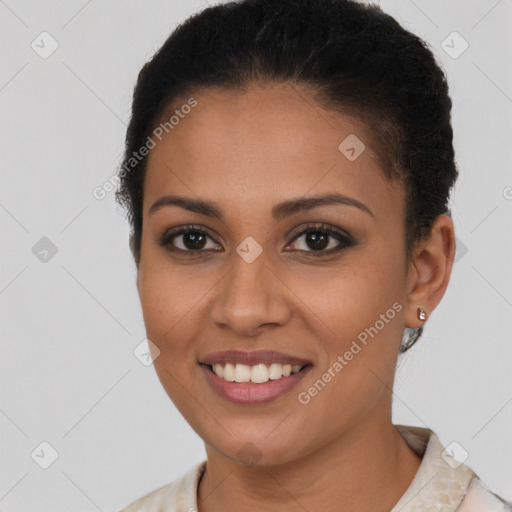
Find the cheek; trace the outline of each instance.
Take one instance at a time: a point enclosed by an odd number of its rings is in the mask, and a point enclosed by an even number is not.
[[[323,327],[322,329],[329,338],[347,338],[372,325],[397,301],[401,301],[403,296],[403,285],[399,273],[398,265],[390,258],[378,256],[378,251],[359,251],[349,258],[344,259],[342,264],[323,268],[307,267],[282,275],[303,303],[298,307],[305,313],[310,312],[312,318],[317,317]],[[391,314],[394,319],[397,315],[395,309]]]
[[[205,290],[197,290],[194,286],[186,287],[171,277],[179,274],[177,270],[170,271],[166,270],[158,271],[154,269],[141,272],[139,280],[139,293],[147,336],[158,348],[160,352],[158,357],[154,361],[154,368],[163,387],[173,402],[188,421],[194,420],[190,416],[194,401],[190,399],[190,395],[197,398],[201,395],[199,389],[195,389],[196,379],[191,378],[197,370],[195,339],[194,333],[198,327],[198,315],[201,297]],[[182,383],[186,383],[186,392]]]
[[[297,295],[305,298],[301,309],[310,320],[309,328],[319,339],[322,355],[320,363],[321,372],[331,370],[336,376],[332,390],[339,398],[341,394],[348,399],[358,393],[361,397],[364,390],[371,399],[372,394],[379,392],[381,385],[375,375],[388,382],[394,371],[398,351],[404,328],[402,317],[404,309],[403,298],[403,287],[399,267],[401,263],[398,258],[394,260],[386,249],[381,250],[369,250],[360,252],[341,266],[324,270],[320,273],[314,269],[309,272],[303,272],[293,285]],[[336,372],[332,367],[339,357],[343,358],[343,370]]]
[[[178,274],[177,270],[164,270],[160,271],[154,270],[142,270],[139,279],[139,294],[147,335],[159,348],[162,352],[175,351],[183,347],[187,340],[185,336],[179,334],[187,327],[196,305],[204,294],[204,290],[195,288],[192,283],[188,286],[172,277]]]

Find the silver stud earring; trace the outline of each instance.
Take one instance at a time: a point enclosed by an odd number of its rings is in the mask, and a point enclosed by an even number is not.
[[[422,307],[418,307],[417,310],[418,318],[423,321],[426,320],[427,316],[426,312],[425,311]]]

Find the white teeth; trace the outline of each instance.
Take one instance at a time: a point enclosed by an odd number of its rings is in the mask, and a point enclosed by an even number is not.
[[[222,376],[226,381],[233,382],[235,379],[235,367],[232,363],[227,363],[224,367],[223,375]],[[215,372],[215,367],[214,370]]]
[[[283,374],[282,369],[282,365],[274,363],[270,365],[269,372],[269,378],[273,380],[281,378]]]
[[[264,383],[270,380],[276,380],[297,373],[304,366],[298,365],[272,363],[268,366],[264,364],[259,364],[252,366],[241,364],[237,364],[227,363],[224,365],[217,363],[212,366],[213,372],[218,376],[229,382],[237,382],[241,383],[245,382]]]
[[[255,366],[252,366],[251,373],[251,381],[254,383],[263,383],[269,381],[269,370],[265,364],[259,364]]]
[[[235,378],[235,382],[249,382],[251,379],[251,367],[247,365],[240,364],[236,364],[234,374]]]
[[[213,369],[216,374],[221,377],[223,377],[224,373],[224,369],[222,365],[218,364],[214,364],[216,365],[213,365]]]

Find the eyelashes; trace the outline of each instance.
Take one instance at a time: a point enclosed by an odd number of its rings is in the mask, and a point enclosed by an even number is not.
[[[305,236],[305,246],[308,242],[307,236],[310,236],[309,241],[317,242],[320,241],[321,245],[325,240],[329,240],[327,245],[331,245],[329,239],[335,239],[338,243],[335,247],[327,250],[298,250],[305,253],[309,256],[318,257],[326,256],[341,252],[347,248],[354,246],[355,242],[351,236],[343,231],[322,223],[323,224],[312,224],[308,225],[292,235],[291,243],[293,243]]]
[[[203,256],[207,253],[214,252],[222,252],[222,249],[217,249],[221,245],[215,240],[215,236],[207,229],[201,226],[195,225],[185,225],[168,230],[164,234],[158,241],[159,245],[172,252],[178,254],[182,254],[187,257],[192,257]],[[287,246],[305,237],[304,245],[308,247],[307,243],[320,244],[320,248],[311,250],[293,249],[300,253],[304,253],[308,256],[317,257],[328,256],[338,253],[356,244],[353,238],[345,231],[323,223],[317,224],[313,223],[305,226],[291,235],[291,239]],[[330,246],[332,238],[339,243],[332,248],[325,250],[325,246]],[[181,244],[183,248],[177,247],[173,242],[181,237]],[[208,239],[213,242],[214,247],[205,248],[208,244]],[[192,249],[188,248],[186,242]]]
[[[201,239],[209,238],[214,241],[215,241],[214,237],[204,228],[197,227],[193,225],[183,226],[184,227],[173,228],[165,233],[159,242],[160,245],[167,248],[172,251],[180,251],[186,253],[190,253],[205,252],[201,246],[199,249],[190,250],[178,248],[173,245],[173,240],[181,235],[191,235],[197,247],[197,242],[201,242]]]

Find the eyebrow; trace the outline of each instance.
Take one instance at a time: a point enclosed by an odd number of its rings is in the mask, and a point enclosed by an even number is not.
[[[273,219],[280,220],[297,213],[305,212],[318,207],[327,205],[338,204],[355,207],[375,217],[372,211],[362,202],[353,198],[337,193],[329,193],[306,198],[301,197],[281,202],[274,206],[271,211]],[[221,220],[224,220],[220,206],[214,202],[175,195],[166,195],[157,200],[150,208],[148,214],[150,215],[165,207],[175,206],[200,214]]]

